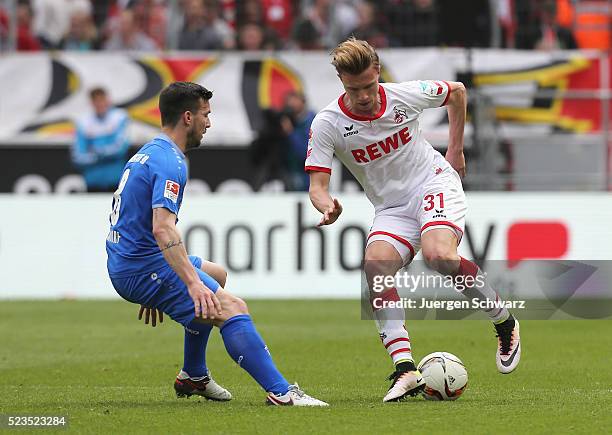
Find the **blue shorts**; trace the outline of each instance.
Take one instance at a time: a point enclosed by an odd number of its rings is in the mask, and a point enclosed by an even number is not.
[[[187,287],[167,263],[161,268],[155,272],[127,277],[117,278],[111,277],[111,281],[118,294],[124,299],[133,303],[160,310],[182,325],[187,326],[195,317],[195,306],[188,292]],[[215,293],[220,286],[215,280],[201,270],[202,259],[196,256],[188,256],[203,283]]]

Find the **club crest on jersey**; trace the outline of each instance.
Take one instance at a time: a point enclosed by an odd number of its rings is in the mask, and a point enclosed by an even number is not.
[[[400,109],[396,107],[398,106],[394,106],[393,111],[394,109],[394,121],[397,125],[398,124],[402,123],[407,117],[407,113],[406,109]]]
[[[351,126],[346,126],[344,127],[346,131],[343,135],[345,138],[349,136],[358,134],[359,132],[358,130],[354,129],[354,124],[349,125]]]
[[[165,185],[164,193],[164,197],[169,199],[173,202],[175,203],[177,202],[180,189],[180,185],[177,183],[171,180],[166,180]]]

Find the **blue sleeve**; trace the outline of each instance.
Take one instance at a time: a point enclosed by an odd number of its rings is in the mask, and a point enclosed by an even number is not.
[[[77,122],[76,127],[75,139],[72,150],[72,160],[75,165],[80,166],[86,166],[94,164],[97,162],[97,156],[88,149],[87,142],[87,138],[84,132],[82,125]]]
[[[167,155],[164,153],[160,153],[147,162],[152,183],[152,208],[165,208],[176,215],[178,214],[180,204],[179,197],[181,196],[186,183],[183,179],[181,172],[180,167],[175,164],[169,164]]]

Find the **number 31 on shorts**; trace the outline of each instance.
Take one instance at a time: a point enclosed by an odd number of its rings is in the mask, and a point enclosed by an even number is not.
[[[443,209],[444,207],[444,203],[443,192],[441,192],[435,195],[429,194],[425,196],[423,200],[425,204],[424,207],[424,211],[429,211],[433,209],[434,207],[438,209]],[[437,207],[436,205],[436,199],[437,199],[439,203]]]

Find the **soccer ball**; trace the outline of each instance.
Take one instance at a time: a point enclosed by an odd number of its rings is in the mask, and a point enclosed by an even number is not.
[[[460,397],[467,387],[468,377],[467,371],[461,360],[453,354],[446,352],[434,352],[424,357],[418,365],[426,385],[422,395],[428,400],[455,400]]]

